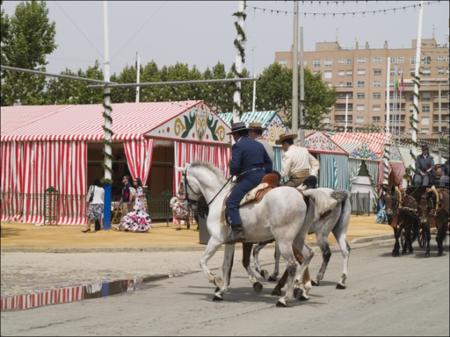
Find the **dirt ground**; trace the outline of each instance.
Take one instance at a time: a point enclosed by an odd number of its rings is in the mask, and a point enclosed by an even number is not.
[[[179,248],[200,247],[199,240],[199,233],[195,224],[188,230],[184,225],[182,230],[176,230],[178,225],[162,223],[155,223],[153,228],[148,233],[139,233],[121,232],[114,230],[103,230],[95,232],[81,233],[82,226],[66,226],[62,225],[56,226],[38,226],[33,224],[1,223],[1,237],[0,241],[2,250],[33,250],[37,251],[79,249],[83,250],[108,249],[116,249]],[[375,223],[375,216],[352,216],[348,233],[348,242],[356,238],[392,234],[392,230],[389,226]],[[314,240],[314,236],[310,235],[308,240]]]

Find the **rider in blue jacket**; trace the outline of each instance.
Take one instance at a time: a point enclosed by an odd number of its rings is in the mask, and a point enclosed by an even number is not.
[[[232,154],[230,164],[230,173],[237,177],[237,182],[226,202],[227,214],[227,218],[232,230],[226,242],[231,243],[245,240],[243,231],[241,218],[239,212],[239,204],[245,194],[258,185],[261,181],[264,175],[271,172],[273,164],[262,144],[248,137],[248,129],[243,122],[232,123],[232,135],[236,143],[232,147]]]

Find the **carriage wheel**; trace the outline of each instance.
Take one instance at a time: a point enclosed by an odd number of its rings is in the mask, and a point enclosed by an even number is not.
[[[418,241],[419,245],[422,249],[425,245],[425,240],[426,242],[425,236],[425,232],[423,228],[421,227],[419,228]]]

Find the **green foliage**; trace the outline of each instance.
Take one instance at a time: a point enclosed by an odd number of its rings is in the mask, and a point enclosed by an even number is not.
[[[46,60],[46,56],[54,51],[57,46],[55,42],[55,23],[49,21],[47,8],[45,2],[41,1],[26,1],[17,5],[14,15],[9,19],[2,11],[2,34],[1,38],[2,48],[2,64],[23,68],[45,70]],[[43,94],[45,86],[45,76],[7,71],[2,71],[2,84],[1,101],[2,105],[11,105],[18,99],[24,104],[39,104],[43,103]]]

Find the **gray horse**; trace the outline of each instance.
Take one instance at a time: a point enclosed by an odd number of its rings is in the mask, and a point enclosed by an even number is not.
[[[312,251],[303,244],[310,224],[315,221],[320,212],[307,212],[307,207],[303,195],[293,188],[284,186],[269,191],[259,203],[252,203],[242,206],[240,210],[245,235],[247,242],[259,242],[275,239],[279,247],[280,253],[287,263],[287,289],[286,294],[278,299],[277,306],[287,306],[288,301],[294,299],[294,281],[296,277],[297,266],[299,262],[294,254],[294,249],[302,252],[304,259],[297,277],[302,277],[313,256]],[[180,188],[189,204],[194,206],[203,195],[209,207],[209,213],[207,219],[207,226],[210,236],[205,252],[200,261],[200,266],[207,276],[210,282],[216,285],[214,300],[221,300],[230,283],[230,266],[233,258],[234,244],[226,244],[222,272],[224,280],[216,275],[207,267],[207,262],[226,241],[229,228],[225,222],[224,213],[224,207],[225,197],[229,194],[230,187],[220,171],[206,163],[195,162],[181,170],[183,175],[183,179]],[[334,207],[336,203],[331,202],[327,204],[323,199],[321,203],[323,212]],[[312,191],[310,197],[317,202],[319,198],[323,198],[323,194]],[[248,268],[249,277],[252,281],[257,279]]]
[[[323,278],[329,261],[332,254],[328,242],[329,234],[332,232],[340,248],[343,258],[343,268],[341,277],[336,287],[338,289],[346,289],[345,283],[348,276],[348,264],[350,252],[350,247],[346,239],[351,210],[350,196],[348,192],[344,191],[337,191],[327,188],[318,188],[330,196],[338,201],[338,206],[324,216],[312,223],[307,234],[315,234],[318,245],[321,249],[323,261],[315,280],[312,281],[312,284],[318,286]],[[256,271],[264,278],[270,281],[276,281],[278,276],[279,270],[280,253],[276,244],[275,247],[275,268],[273,273],[269,277],[267,271],[261,268],[258,257],[260,252],[269,242],[257,244],[253,250],[254,263]],[[273,294],[278,294],[285,282],[280,282],[274,290]],[[312,201],[308,206],[309,209],[316,207]],[[304,293],[304,298],[307,299],[307,293]],[[310,193],[305,191],[304,193]]]

